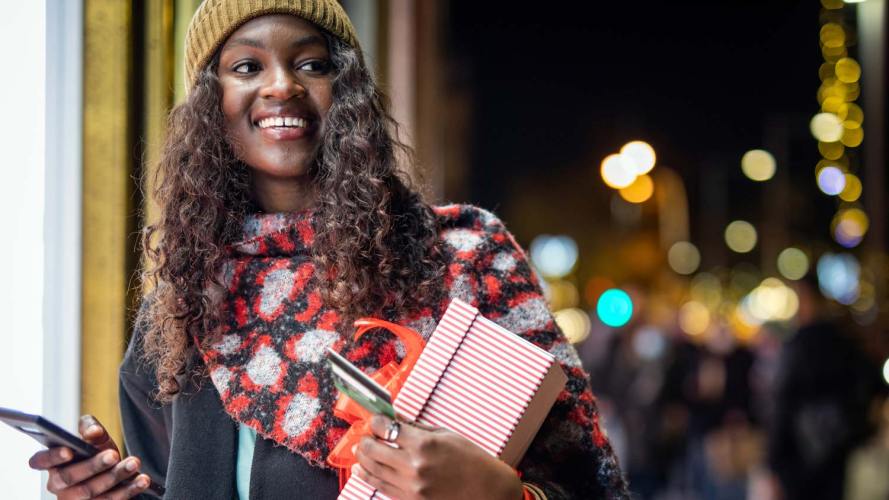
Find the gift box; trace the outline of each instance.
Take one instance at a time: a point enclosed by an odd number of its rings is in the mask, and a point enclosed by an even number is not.
[[[552,355],[479,314],[477,309],[459,300],[453,299],[394,401],[396,412],[406,420],[448,429],[461,435],[511,466],[517,466],[568,379]],[[383,499],[388,498],[354,475],[348,481],[338,497],[347,500]]]

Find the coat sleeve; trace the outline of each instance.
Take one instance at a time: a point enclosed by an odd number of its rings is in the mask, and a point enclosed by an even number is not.
[[[629,499],[627,485],[610,444],[600,429],[598,411],[588,378],[575,351],[556,324],[525,254],[498,218],[488,212],[472,207],[472,225],[451,229],[453,233],[445,235],[444,240],[456,255],[447,277],[452,295],[476,305],[483,315],[551,353],[556,357],[568,378],[566,385],[519,466],[524,481],[540,488],[549,499]]]
[[[169,405],[162,405],[153,398],[157,387],[154,371],[140,356],[142,338],[144,331],[146,306],[144,303],[137,317],[136,326],[124,358],[119,370],[119,393],[121,417],[127,454],[138,457],[142,462],[141,471],[149,475],[158,484],[164,485],[167,470],[171,437],[171,411]],[[153,496],[141,495],[140,498],[153,498]]]

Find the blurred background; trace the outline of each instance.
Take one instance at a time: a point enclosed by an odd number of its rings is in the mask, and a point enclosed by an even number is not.
[[[471,202],[498,213],[529,253],[562,329],[582,355],[607,430],[636,497],[656,499],[889,498],[889,322],[886,213],[886,0],[759,0],[536,3],[457,0],[342,0],[358,30],[367,57],[420,161],[410,174],[423,182],[431,201]],[[118,435],[117,373],[139,292],[133,277],[139,262],[135,231],[157,214],[138,179],[151,176],[164,135],[165,114],[182,98],[183,35],[198,0],[5,0],[0,39],[12,58],[3,86],[0,138],[7,155],[0,195],[5,286],[0,287],[4,363],[0,364],[0,405],[43,414],[73,430],[78,414],[94,413]],[[0,481],[8,498],[37,498],[43,485],[24,462],[39,446],[10,430],[0,431]]]

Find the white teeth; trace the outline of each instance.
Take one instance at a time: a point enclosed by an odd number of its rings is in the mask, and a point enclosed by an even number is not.
[[[304,128],[308,125],[305,119],[294,117],[269,117],[258,121],[257,123],[260,128],[281,127],[295,127]]]

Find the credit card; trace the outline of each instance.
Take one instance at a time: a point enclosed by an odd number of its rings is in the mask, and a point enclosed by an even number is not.
[[[345,358],[328,347],[328,362],[334,377],[334,382],[338,390],[345,394],[371,413],[384,415],[392,419],[396,418],[391,398],[387,390],[364,373]]]

